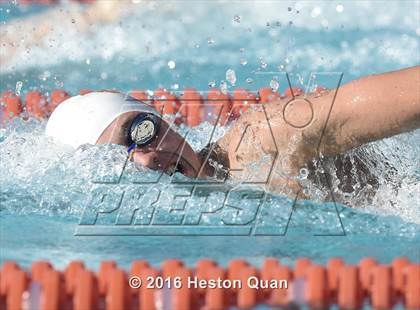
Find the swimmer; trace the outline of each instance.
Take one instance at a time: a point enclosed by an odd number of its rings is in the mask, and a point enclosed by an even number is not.
[[[370,75],[342,86],[337,90],[331,90],[316,94],[297,96],[291,104],[290,98],[279,100],[249,109],[234,123],[229,131],[215,143],[209,145],[197,154],[190,146],[151,106],[119,93],[105,92],[96,92],[70,98],[58,106],[49,119],[45,132],[63,143],[71,145],[76,148],[85,143],[95,144],[110,143],[124,145],[129,151],[130,160],[141,165],[170,174],[177,171],[191,178],[219,177],[241,181],[249,175],[265,175],[270,176],[267,182],[268,190],[292,195],[300,191],[300,185],[297,179],[301,168],[320,156],[332,156],[339,155],[366,143],[416,129],[420,127],[420,66],[377,75]],[[257,169],[255,165],[263,158],[268,158],[275,162],[273,166],[262,163]],[[266,126],[268,117],[271,126]]]

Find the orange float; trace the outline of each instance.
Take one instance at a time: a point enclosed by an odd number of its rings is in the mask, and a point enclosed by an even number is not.
[[[193,127],[199,125],[203,119],[203,100],[199,92],[192,88],[186,88],[180,98],[181,105],[180,110],[182,115],[186,121],[185,121],[188,126]]]
[[[365,295],[368,295],[370,292],[370,290],[372,282],[372,272],[373,268],[377,266],[377,261],[374,259],[370,257],[366,257],[361,260],[359,264],[360,276],[361,285]]]
[[[247,110],[248,110],[251,105],[257,103],[257,98],[255,94],[250,92],[247,90],[242,88],[238,88],[233,91],[232,100],[232,116],[233,118],[237,118],[241,115]]]
[[[128,93],[128,95],[138,100],[143,101],[148,103],[152,103],[153,101],[153,100],[147,91],[137,90],[133,90]]]
[[[334,300],[337,292],[338,286],[338,281],[340,270],[344,265],[344,263],[343,259],[339,258],[333,258],[328,261],[327,266],[328,284],[330,297]]]
[[[66,293],[71,296],[74,292],[77,280],[80,272],[84,270],[84,266],[83,262],[79,261],[73,261],[65,268],[64,273],[65,280],[66,286]]]
[[[270,87],[264,87],[259,89],[259,101],[262,103],[267,103],[280,99],[281,97],[280,93],[273,91],[274,90]]]
[[[303,89],[302,89],[298,87],[294,87],[290,88],[290,87],[286,89],[284,94],[286,97],[290,97],[299,96],[303,95],[304,93]]]
[[[4,114],[4,119],[11,119],[11,118],[19,116],[22,112],[23,111],[21,102],[20,97],[16,96],[14,93],[10,92],[6,92],[2,93],[0,105],[3,116]]]
[[[192,88],[186,88],[183,93],[179,98],[174,94],[162,88],[156,90],[152,97],[149,91],[139,90],[133,90],[127,94],[137,99],[153,105],[164,114],[181,115],[174,120],[176,124],[184,123],[189,126],[197,126],[203,121],[209,121],[214,124],[220,113],[219,125],[226,125],[229,121],[237,118],[253,104],[260,102],[269,102],[280,98],[280,94],[272,91],[271,87],[264,87],[259,90],[259,98],[253,93],[242,88],[234,89],[232,97],[215,88],[210,90],[205,101],[199,92]],[[38,119],[48,117],[59,104],[71,96],[65,90],[55,90],[49,95],[48,100],[38,91],[29,91],[25,99],[27,115]],[[2,93],[0,102],[2,114],[2,124],[6,120],[17,116],[22,113],[22,100],[11,91],[7,91]],[[94,91],[87,89],[80,89],[79,94],[84,95]],[[300,88],[292,88],[295,90],[294,94],[304,94]],[[290,88],[285,94],[291,96]],[[100,90],[105,91],[116,92],[116,90]],[[321,91],[323,88],[318,87],[317,90]]]
[[[279,289],[274,289],[272,290],[268,300],[268,303],[274,306],[286,306],[289,302],[288,289],[290,288],[284,289],[286,288],[283,288]],[[289,286],[293,279],[292,275],[292,272],[289,267],[285,266],[277,266],[279,267],[274,267],[273,278],[279,280],[286,280]]]
[[[82,269],[78,274],[75,285],[73,301],[73,309],[75,310],[98,309],[99,293],[98,283],[97,278],[94,273],[88,270]]]
[[[66,292],[62,276],[63,275],[59,272],[50,268],[44,271],[40,280],[42,287],[42,291],[40,301],[40,310],[58,310],[64,307],[66,303],[65,300]]]
[[[241,309],[251,309],[257,305],[257,289],[253,288],[248,285],[248,280],[252,277],[257,277],[257,271],[255,267],[249,266],[248,267],[242,268],[240,272],[239,278],[242,284],[241,288],[237,290],[237,307]]]
[[[193,302],[194,300],[195,288],[188,288],[188,279],[191,279],[193,275],[192,271],[190,269],[181,267],[175,270],[174,277],[170,280],[172,280],[171,289],[172,294],[171,295],[171,299],[173,309],[181,309],[186,310],[195,309]],[[179,280],[180,285],[176,284],[177,279],[181,279]]]
[[[97,273],[87,270],[81,261],[71,262],[62,272],[54,269],[52,265],[45,261],[32,263],[32,271],[29,275],[13,262],[4,262],[0,269],[0,306],[8,310],[20,309],[29,306],[39,309],[138,309],[153,310],[163,307],[175,309],[195,309],[218,310],[234,307],[246,309],[262,304],[278,307],[292,306],[291,302],[305,302],[307,307],[314,309],[325,309],[335,303],[340,309],[351,310],[359,309],[367,302],[375,309],[390,309],[398,302],[406,309],[420,309],[420,265],[411,263],[405,258],[397,258],[389,265],[379,265],[371,258],[363,259],[358,266],[346,265],[339,259],[331,259],[325,268],[306,259],[297,259],[295,270],[280,264],[273,258],[267,258],[260,271],[241,258],[230,261],[226,269],[219,266],[214,261],[205,259],[198,262],[195,269],[186,268],[182,261],[173,259],[162,262],[162,273],[157,269],[150,267],[148,261],[140,260],[132,263],[129,276],[112,261],[102,262]],[[198,277],[202,279],[213,280],[241,280],[242,289],[206,288],[201,293],[194,287],[188,289],[187,278]],[[260,283],[264,280],[286,280],[289,288],[268,288],[269,294],[261,294],[262,290],[247,286],[250,276]],[[148,286],[148,277],[155,279],[164,273],[172,278],[172,283],[165,282],[162,288]],[[369,275],[368,294],[364,295],[362,275],[368,270]],[[141,287],[134,286],[135,282],[128,281],[133,277],[138,277],[142,283]],[[176,285],[175,277],[181,278],[182,287]],[[331,295],[330,283],[336,286],[335,293]],[[402,272],[402,286],[394,284],[399,282],[400,272]],[[339,273],[331,279],[330,271]],[[402,270],[397,273],[392,271],[396,268]],[[33,289],[35,285],[39,287],[40,291]],[[332,266],[340,266],[336,271]],[[35,298],[30,297],[34,292]],[[293,274],[299,276],[294,279]],[[400,297],[396,299],[398,292]],[[36,302],[40,304],[30,304]]]
[[[308,268],[312,264],[310,260],[307,258],[300,258],[295,261],[295,265],[294,278],[302,278],[306,276],[306,272]]]
[[[79,91],[79,95],[84,95],[94,91],[87,89],[82,89]]]
[[[157,304],[160,304],[160,301],[158,299],[158,295],[155,288],[147,288],[147,280],[150,276],[150,278],[155,279],[159,276],[159,272],[153,268],[149,268],[141,271],[140,278],[143,284],[139,289],[140,294],[138,296],[138,304],[140,310],[154,310],[158,309]]]
[[[405,267],[404,272],[405,277],[404,296],[404,303],[407,309],[413,310],[416,309],[420,309],[420,264],[413,264]]]
[[[372,269],[371,299],[372,307],[379,310],[391,309],[394,303],[393,296],[392,275],[390,267],[385,265],[378,265]]]
[[[209,271],[216,267],[217,267],[217,263],[215,261],[208,259],[201,259],[197,261],[195,270],[195,274],[198,280],[198,281],[203,280],[207,281],[209,278]],[[204,294],[205,290],[205,289],[198,288],[198,293],[200,294]]]
[[[340,309],[347,310],[354,310],[359,309],[362,305],[362,289],[360,285],[359,269],[355,266],[342,266],[338,272],[337,291],[337,303]]]
[[[23,301],[23,295],[27,289],[28,283],[28,279],[27,274],[23,271],[19,269],[12,269],[7,279],[6,290],[6,308],[9,310],[22,309]]]
[[[177,270],[184,267],[182,261],[178,259],[168,259],[170,260],[165,260],[162,265],[162,275],[164,278],[171,277],[175,274]]]
[[[38,262],[34,262],[31,267],[31,276],[33,281],[37,281],[39,282],[41,281],[43,277],[45,272],[52,269],[52,266],[49,262],[45,261],[36,261]]]
[[[70,97],[67,92],[60,90],[55,90],[51,93],[50,98],[49,109],[49,113],[52,113],[57,106],[62,102]]]
[[[326,271],[324,267],[319,265],[311,265],[307,267],[305,274],[306,274],[305,297],[307,303],[311,309],[325,309],[329,305],[328,286],[328,282],[327,275]]]
[[[105,295],[107,291],[108,288],[109,278],[110,273],[115,269],[116,269],[116,265],[115,261],[104,261],[102,262],[101,262],[98,274],[98,280],[99,292],[101,295]]]
[[[397,292],[398,296],[403,292],[404,286],[404,270],[410,263],[407,257],[401,257],[393,260],[391,266],[392,266],[393,286]]]
[[[226,125],[229,120],[232,108],[232,104],[229,95],[223,93],[217,89],[211,89],[208,94],[206,103],[210,106],[210,112],[209,114],[210,122],[214,124],[218,123],[220,125]]]
[[[179,108],[179,104],[178,99],[174,94],[162,88],[158,88],[154,93],[154,105],[157,111],[158,111],[162,114],[168,114],[173,115],[177,113]]]
[[[128,280],[124,271],[120,269],[116,268],[111,268],[108,272],[106,295],[105,299],[106,301],[106,309],[113,309],[120,310],[129,309],[131,301],[129,297],[131,292],[129,291]]]
[[[263,280],[271,280],[276,278],[276,272],[280,266],[278,259],[270,257],[265,259],[262,268],[261,267],[260,278]],[[270,293],[271,289],[263,289],[264,298],[265,297],[267,297]]]
[[[227,305],[227,291],[221,288],[217,287],[213,289],[206,289],[205,294],[204,306],[206,310],[221,310],[226,309]],[[222,281],[226,279],[226,272],[223,268],[214,266],[216,267],[211,267],[207,271],[207,280],[214,280],[221,279]]]
[[[45,118],[48,114],[49,113],[48,108],[47,101],[45,97],[41,95],[41,93],[37,91],[31,91],[26,94],[26,101],[25,99],[26,106],[26,110],[29,116],[41,119],[41,118]]]

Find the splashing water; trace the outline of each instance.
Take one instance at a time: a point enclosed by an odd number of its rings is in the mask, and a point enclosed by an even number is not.
[[[324,262],[329,257],[339,255],[352,262],[370,254],[385,262],[404,254],[415,260],[419,259],[412,250],[419,243],[420,212],[418,198],[420,177],[419,150],[420,132],[416,131],[366,145],[337,158],[326,158],[301,171],[300,181],[311,200],[300,202],[294,209],[289,198],[268,193],[257,220],[265,237],[218,236],[168,237],[73,236],[79,220],[89,205],[89,195],[99,189],[94,180],[114,180],[126,161],[126,150],[119,146],[86,146],[75,151],[44,137],[45,122],[18,119],[0,131],[0,241],[2,245],[0,260],[16,259],[24,265],[35,259],[49,259],[61,267],[72,259],[84,259],[89,266],[96,266],[101,259],[115,259],[125,267],[139,255],[157,264],[168,256],[185,258],[187,264],[204,255],[214,258],[223,264],[233,257],[242,256],[257,264],[266,256],[279,256],[286,264],[299,256],[308,256],[317,262]],[[1,90],[19,91],[24,96],[26,91],[35,88],[47,92],[59,87],[75,93],[82,89],[116,88],[120,90],[143,89],[195,87],[204,91],[219,86],[222,92],[228,92],[228,83],[254,89],[268,85],[281,91],[287,88],[287,82],[280,77],[270,84],[274,75],[257,75],[256,71],[286,71],[300,73],[291,76],[293,85],[301,85],[310,72],[345,71],[344,82],[366,74],[392,70],[419,63],[418,21],[419,2],[388,2],[384,6],[370,1],[338,3],[280,2],[230,4],[204,1],[198,4],[180,2],[177,6],[164,5],[158,10],[140,5],[120,24],[107,24],[88,34],[75,33],[58,25],[49,47],[41,45],[10,55],[0,69]],[[171,196],[180,191],[171,177],[128,163],[120,184],[113,190],[131,190],[135,181],[159,179],[155,187],[164,194],[167,207],[171,205]],[[225,192],[239,185],[233,182],[208,191],[207,201],[198,193],[190,198],[188,213],[204,207],[216,208],[223,202]],[[234,223],[249,217],[256,205],[251,196],[261,193],[257,187],[243,189],[249,197],[243,200],[233,195],[233,204],[238,203],[247,211],[242,214],[228,210],[226,220]],[[188,133],[187,138],[197,152],[205,146],[212,126],[204,123]],[[334,195],[342,204],[332,205],[328,188],[316,179],[324,174],[330,176]],[[11,24],[17,16],[31,16],[31,12],[20,12],[0,10],[6,24]],[[334,87],[334,79],[323,79],[318,73],[316,85]],[[203,218],[204,223],[216,223],[221,220],[207,213]],[[229,128],[217,127],[213,141],[222,136]],[[230,68],[235,74],[235,82],[228,75],[225,68]],[[16,40],[25,39],[26,33],[18,33]],[[189,129],[182,126],[178,130],[185,135]],[[347,173],[347,179],[340,174],[344,169]],[[207,14],[215,10],[221,14]],[[288,26],[293,14],[293,24]]]

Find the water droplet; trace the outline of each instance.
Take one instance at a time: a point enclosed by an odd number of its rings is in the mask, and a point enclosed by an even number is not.
[[[290,7],[288,7],[288,11],[291,12],[292,10],[292,8]]]
[[[57,81],[59,80],[55,81],[55,86],[58,88],[63,88],[64,84],[62,81]]]
[[[102,72],[100,76],[102,80],[106,80],[108,78],[108,74],[106,72]]]
[[[226,80],[229,81],[232,86],[234,86],[236,82],[237,78],[236,80],[236,75],[234,70],[232,69],[228,69],[226,72]]]
[[[179,88],[179,84],[176,83],[171,85],[171,89],[176,90],[180,89]]]
[[[213,88],[216,86],[216,82],[217,81],[213,80],[208,83],[208,87]]]
[[[270,81],[270,85],[271,89],[275,92],[277,91],[279,87],[279,83],[277,79],[278,78],[274,78]]]
[[[21,88],[22,90],[23,82],[21,81],[17,81],[15,90],[15,94],[18,96],[20,96]]]
[[[209,37],[207,39],[207,43],[210,45],[215,43],[215,40],[213,38]]]
[[[243,48],[241,48],[238,50],[242,53],[246,50]]]
[[[89,58],[86,59],[86,64],[89,65],[90,65],[91,62]]]
[[[234,16],[234,20],[236,23],[240,23],[241,19],[241,16],[237,15]]]
[[[265,69],[267,67],[267,63],[263,60],[261,60],[260,63],[261,68]]]
[[[277,67],[279,71],[284,71],[285,70],[285,66],[284,65],[280,65]]]
[[[310,14],[312,18],[316,18],[322,13],[322,9],[319,7],[315,7],[311,12]]]
[[[167,64],[170,69],[174,69],[176,66],[176,65],[175,61],[171,60],[167,62],[169,63]]]
[[[344,10],[344,9],[343,5],[340,4],[336,6],[336,10],[338,13],[342,13]]]
[[[38,79],[45,81],[51,76],[51,73],[49,71],[45,71],[37,77],[40,78]]]
[[[241,60],[240,58],[240,64],[243,66],[247,65],[247,60],[242,58]]]
[[[251,84],[253,83],[253,79],[249,77],[249,78],[246,79],[246,83]]]
[[[299,171],[299,177],[302,179],[306,179],[308,176],[309,172],[307,168],[301,168]]]
[[[222,80],[220,84],[220,89],[223,94],[227,94],[227,92],[228,86],[226,82]]]

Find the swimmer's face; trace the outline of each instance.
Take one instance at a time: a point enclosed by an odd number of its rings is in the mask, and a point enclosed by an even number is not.
[[[170,128],[166,122],[162,121],[156,139],[149,145],[143,148],[136,148],[131,154],[130,158],[136,163],[154,170],[159,170],[171,174],[176,171],[180,172],[189,177],[205,177],[206,173],[201,169],[202,163],[198,155],[194,152],[189,144],[180,135]],[[132,121],[140,112],[127,112],[118,117],[110,124],[97,141],[97,144],[104,143],[111,143],[123,145],[128,147],[125,135],[125,129],[130,125]]]

